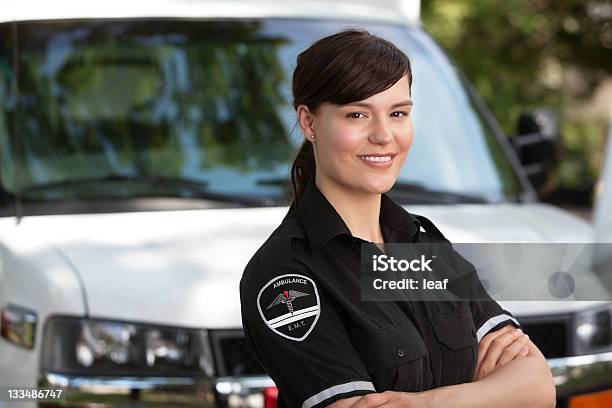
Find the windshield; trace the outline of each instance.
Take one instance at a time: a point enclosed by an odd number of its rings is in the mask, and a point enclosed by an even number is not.
[[[162,194],[181,197],[204,191],[218,196],[260,199],[275,206],[288,200],[287,184],[292,158],[302,139],[291,102],[291,78],[297,55],[315,40],[345,28],[348,22],[270,19],[264,20],[193,21],[151,20],[36,22],[18,23],[18,71],[19,107],[13,132],[0,130],[0,181],[5,192],[12,195],[17,188],[23,191],[22,202],[127,197],[148,197]],[[519,195],[520,185],[501,147],[474,107],[447,58],[421,29],[381,24],[359,24],[394,43],[411,57],[414,81],[412,87],[414,140],[398,182],[428,190],[477,196],[496,201]],[[0,109],[0,125],[7,121]],[[165,180],[163,184],[147,182]]]

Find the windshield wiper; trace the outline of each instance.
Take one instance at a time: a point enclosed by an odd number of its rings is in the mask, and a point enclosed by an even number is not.
[[[396,182],[388,193],[390,196],[408,204],[460,204],[481,204],[490,203],[490,201],[482,196],[472,195],[441,190],[433,190],[428,188],[421,184],[415,183]]]
[[[405,204],[450,204],[469,203],[480,204],[489,203],[489,200],[481,196],[471,195],[446,191],[430,189],[421,184],[414,183],[396,182],[388,193],[392,197]],[[274,178],[258,180],[257,185],[266,185],[285,186],[290,187],[291,183],[289,177],[283,177],[279,178]]]
[[[274,177],[272,178],[260,179],[256,181],[257,186],[258,185],[267,186],[289,186],[291,185],[291,181],[289,177]]]
[[[144,175],[131,175],[109,174],[102,176],[71,179],[55,182],[33,185],[23,189],[18,193],[23,196],[33,192],[43,191],[81,186],[95,183],[118,182],[136,182],[148,184],[152,186],[183,188],[188,188],[192,194],[191,198],[207,199],[216,201],[236,203],[246,206],[261,206],[262,200],[254,198],[250,198],[228,194],[211,192],[206,190],[208,185],[206,181],[187,179],[187,178]]]

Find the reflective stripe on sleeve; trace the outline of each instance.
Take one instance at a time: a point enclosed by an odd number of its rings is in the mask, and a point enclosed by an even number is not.
[[[501,314],[503,315],[498,315],[493,317],[488,320],[478,329],[477,334],[477,339],[479,343],[483,337],[493,328],[499,324],[507,320],[513,321],[516,325],[520,326],[519,322],[511,316],[506,314]]]
[[[372,383],[367,381],[355,381],[347,383],[333,386],[322,391],[310,397],[304,401],[301,408],[310,408],[328,399],[337,395],[358,391],[376,391]]]

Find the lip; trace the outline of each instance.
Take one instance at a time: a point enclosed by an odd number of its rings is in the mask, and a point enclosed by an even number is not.
[[[380,169],[386,169],[392,166],[396,153],[388,152],[386,153],[376,153],[356,155],[360,162],[371,168]],[[390,156],[390,159],[386,161],[372,161],[362,158],[363,156],[380,157]]]

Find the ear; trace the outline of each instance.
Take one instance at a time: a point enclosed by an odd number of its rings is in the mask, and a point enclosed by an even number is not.
[[[301,129],[304,136],[307,140],[312,141],[316,136],[315,127],[314,125],[315,119],[314,115],[305,104],[300,104],[296,109],[297,118]]]

